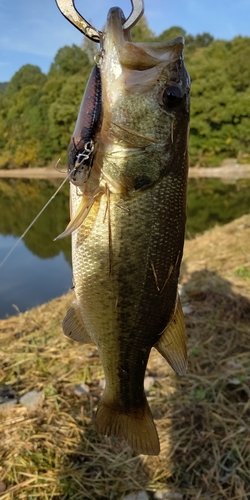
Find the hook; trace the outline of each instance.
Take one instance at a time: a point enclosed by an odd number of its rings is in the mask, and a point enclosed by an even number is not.
[[[129,16],[126,20],[123,25],[123,29],[125,30],[127,29],[131,29],[139,20],[142,16],[144,12],[144,1],[142,0],[131,0],[132,10]]]
[[[56,0],[57,5],[59,9],[66,19],[70,22],[80,31],[88,38],[95,42],[99,42],[102,36],[102,32],[97,30],[86,21],[81,15],[76,8],[73,0]],[[123,28],[125,30],[132,28],[139,20],[143,14],[144,10],[144,4],[143,0],[130,0],[132,5],[132,10],[129,16],[124,23]]]

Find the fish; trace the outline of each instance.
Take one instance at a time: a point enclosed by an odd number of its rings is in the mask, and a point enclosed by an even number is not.
[[[190,80],[183,61],[184,40],[181,36],[166,42],[134,43],[129,30],[123,30],[124,14],[120,8],[110,8],[103,34],[101,56],[89,79],[74,132],[69,145],[69,171],[73,177],[70,183],[70,221],[66,229],[59,237],[72,236],[72,261],[75,298],[62,323],[64,334],[69,338],[82,343],[90,343],[96,346],[104,369],[105,387],[95,415],[95,426],[99,433],[124,439],[137,454],[158,455],[160,451],[159,437],[144,390],[144,378],[150,351],[154,346],[178,375],[184,375],[187,368],[187,356],[185,323],[178,291],[178,282],[185,235],[190,93]],[[81,164],[79,153],[88,156]]]

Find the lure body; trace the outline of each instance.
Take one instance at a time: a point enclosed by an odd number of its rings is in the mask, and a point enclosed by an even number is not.
[[[100,71],[97,65],[95,65],[92,71],[88,82],[86,88],[80,108],[74,132],[69,145],[68,152],[69,159],[68,172],[71,173],[71,182],[79,186],[83,185],[88,179],[94,159],[96,136],[100,127],[101,119],[101,80]]]

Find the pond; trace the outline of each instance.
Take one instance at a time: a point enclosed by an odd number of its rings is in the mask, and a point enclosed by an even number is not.
[[[193,238],[197,234],[211,228],[217,224],[222,225],[240,217],[245,214],[249,213],[250,209],[250,179],[242,179],[235,182],[223,181],[213,178],[201,178],[199,179],[189,179],[187,209],[187,227],[186,234],[187,238]]]
[[[15,314],[19,311],[21,312],[43,303],[68,291],[72,285],[71,254],[71,246],[70,237],[54,242],[53,239],[64,230],[69,220],[69,209],[68,186],[64,186],[58,196],[54,199],[27,234],[23,241],[19,242],[17,246],[6,261],[0,268],[0,318]],[[0,208],[1,212],[0,225],[0,263],[12,247],[60,184],[60,180],[51,181],[20,179],[0,179]]]
[[[6,262],[0,268],[0,319],[26,310],[50,300],[67,292],[72,287],[71,253],[71,246],[70,237],[54,242],[54,238],[64,230],[69,220],[68,185],[65,185],[27,234],[23,241],[19,243]],[[187,237],[191,238],[218,223],[224,224],[248,212],[250,207],[250,180],[241,180],[234,184],[225,184],[217,179],[190,179],[188,193],[188,210]],[[0,263],[20,236],[59,186],[60,180],[47,181],[43,180],[13,179],[0,179]]]

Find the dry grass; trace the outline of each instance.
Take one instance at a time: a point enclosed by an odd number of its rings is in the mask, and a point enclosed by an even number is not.
[[[194,499],[207,500],[250,499],[250,282],[249,269],[250,216],[246,216],[223,227],[219,227],[186,243],[181,282],[182,300],[186,311],[189,352],[189,369],[186,377],[177,377],[155,350],[150,357],[147,373],[154,377],[155,382],[148,392],[148,397],[160,436],[162,450],[159,457],[135,456],[125,443],[97,436],[91,419],[102,390],[103,372],[95,349],[89,346],[80,346],[65,339],[59,325],[72,298],[70,294],[16,317],[0,321],[0,387],[5,386],[18,397],[30,390],[44,390],[44,399],[39,410],[31,411],[18,404],[0,417],[0,492],[5,484],[6,490],[0,496],[1,500],[22,499],[92,499],[121,499],[129,492],[145,489],[151,492],[161,489],[177,494],[185,500]],[[83,382],[89,387],[89,394],[76,396],[74,386]]]

